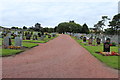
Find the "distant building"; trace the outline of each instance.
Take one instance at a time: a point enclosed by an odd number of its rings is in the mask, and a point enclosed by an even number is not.
[[[90,33],[91,32],[95,32],[96,29],[94,28],[89,28]]]

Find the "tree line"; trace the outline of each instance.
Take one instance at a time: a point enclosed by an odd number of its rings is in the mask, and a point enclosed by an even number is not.
[[[102,20],[98,21],[97,24],[94,25],[95,29],[95,33],[97,34],[102,33],[106,34],[110,34],[115,35],[113,34],[118,34],[118,33],[120,30],[119,31],[120,27],[120,13],[115,15],[114,15],[112,19],[111,18],[111,22],[109,17],[108,19],[108,16],[102,16]],[[103,29],[105,26],[109,26],[109,28],[108,28],[103,31]],[[109,21],[109,24],[108,25],[104,24],[108,21]]]
[[[30,27],[28,28],[25,26],[24,25],[22,29],[25,30],[33,31],[44,32],[52,33],[53,32],[63,33],[67,32],[74,33],[84,33],[88,34],[89,33],[89,29],[86,23],[81,26],[81,25],[74,22],[74,21],[70,21],[68,22],[64,22],[60,23],[56,26],[53,28],[49,28],[47,27],[43,28],[40,23],[36,23],[35,26]],[[15,27],[10,28],[13,29],[19,29],[21,28]]]
[[[88,34],[89,32],[89,31],[88,27],[86,23],[82,26],[81,25],[74,22],[74,21],[71,21],[67,22],[63,22],[57,25],[59,26],[56,27],[56,31],[59,33],[63,33],[67,32],[72,33],[84,33]]]
[[[15,27],[11,27],[11,29],[17,29],[24,30],[33,31],[44,32],[53,33],[51,32],[66,33],[66,32],[73,33],[87,33],[85,34],[91,33],[89,28],[88,27],[86,23],[85,23],[82,25],[79,24],[74,21],[70,21],[68,22],[62,22],[58,24],[58,25],[53,28],[49,28],[47,27],[43,28],[40,23],[37,23],[33,26],[28,28],[25,26],[22,27],[24,28]],[[111,22],[109,17],[108,19],[108,16],[102,16],[102,19],[95,24],[94,27],[94,33],[97,34],[101,34],[99,33],[106,34],[111,34],[115,35],[113,34],[118,34],[119,31],[120,33],[120,13],[115,15],[114,15],[112,19],[111,18]],[[108,26],[110,27],[104,30],[105,25],[106,26]],[[109,25],[106,25],[106,22],[109,21]]]

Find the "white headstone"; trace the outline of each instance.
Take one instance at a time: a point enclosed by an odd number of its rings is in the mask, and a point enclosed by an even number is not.
[[[22,42],[21,38],[17,36],[16,38],[15,36],[15,46],[22,46]]]
[[[3,44],[6,48],[7,47],[9,46],[9,36],[5,36],[3,40]]]

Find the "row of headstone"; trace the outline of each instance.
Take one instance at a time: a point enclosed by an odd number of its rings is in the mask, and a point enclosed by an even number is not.
[[[3,37],[7,34],[13,39],[15,39],[16,36],[19,35],[24,39],[28,40],[33,39],[33,40],[37,40],[37,38],[42,36],[42,33],[34,33],[33,35],[33,32],[20,32],[14,31],[16,32],[10,32],[8,33],[4,31],[3,33],[2,31],[2,37]]]
[[[13,45],[12,44],[11,38],[9,34],[6,34],[4,38],[3,39],[3,47],[6,48],[9,46]],[[18,35],[16,36],[14,42],[15,40],[15,46],[20,46],[21,48],[22,44],[22,38]]]
[[[99,35],[91,34],[87,34],[73,33],[66,33],[77,38],[78,39],[82,39],[84,43],[85,42],[86,43],[88,39],[88,44],[91,45],[94,43],[98,43],[96,44],[99,45],[102,43],[104,44],[103,49],[104,52],[110,52],[110,46],[112,45],[109,45],[113,42],[117,44],[119,44],[118,41],[119,41],[118,36],[119,35],[101,35],[103,34]]]

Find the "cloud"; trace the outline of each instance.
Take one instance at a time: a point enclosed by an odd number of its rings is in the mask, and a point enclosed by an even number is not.
[[[71,20],[75,20],[76,22],[81,24],[86,23],[91,27],[93,27],[94,24],[98,22],[97,21],[101,19],[101,16],[106,15],[110,16],[112,19],[113,15],[117,14],[118,7],[116,6],[117,4],[117,2],[113,1],[115,2],[108,1],[110,2],[96,2],[98,1],[92,2],[90,1],[86,2],[82,0],[73,1],[73,0],[68,1],[58,0],[38,0],[12,0],[8,2],[8,0],[3,0],[2,3],[2,8],[0,8],[0,11],[3,13],[1,17],[2,19],[2,26],[6,26],[10,27],[13,26],[17,26],[21,27],[25,25],[26,26],[32,26],[36,23],[38,22],[42,24],[43,27],[47,27],[48,26],[53,27],[57,25],[58,25],[58,23]]]

